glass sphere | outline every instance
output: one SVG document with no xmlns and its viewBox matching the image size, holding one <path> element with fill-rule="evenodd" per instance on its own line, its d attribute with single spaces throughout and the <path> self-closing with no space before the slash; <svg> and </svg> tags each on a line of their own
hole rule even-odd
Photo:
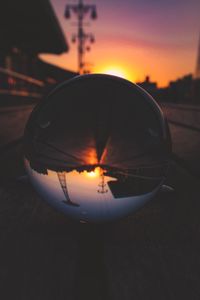
<svg viewBox="0 0 200 300">
<path fill-rule="evenodd" d="M 24 147 L 24 159 L 27 172 L 32 183 L 43 199 L 71 218 L 87 222 L 106 222 L 124 217 L 134 212 L 154 197 L 165 180 L 171 148 L 170 136 L 167 124 L 161 110 L 151 96 L 138 86 L 126 80 L 114 76 L 93 74 L 75 77 L 59 86 L 35 108 L 30 117 L 25 130 Z"/>
</svg>

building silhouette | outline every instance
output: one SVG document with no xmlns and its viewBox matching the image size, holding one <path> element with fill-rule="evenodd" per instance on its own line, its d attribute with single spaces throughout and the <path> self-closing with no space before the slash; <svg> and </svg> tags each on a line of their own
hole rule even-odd
<svg viewBox="0 0 200 300">
<path fill-rule="evenodd" d="M 62 31 L 49 0 L 33 0 L 29 1 L 23 0 L 13 1 L 9 0 L 1 2 L 0 17 L 0 36 L 1 40 L 0 51 L 0 90 L 4 97 L 1 96 L 0 103 L 7 101 L 5 97 L 14 98 L 10 95 L 19 96 L 28 95 L 33 98 L 43 94 L 51 86 L 59 82 L 75 76 L 76 74 L 44 62 L 39 59 L 39 54 L 43 53 L 60 54 L 69 51 L 69 47 L 66 39 Z"/>
<path fill-rule="evenodd" d="M 150 76 L 146 76 L 144 81 L 142 82 L 137 82 L 137 86 L 138 85 L 144 89 L 153 96 L 155 96 L 155 95 L 157 91 L 157 84 L 156 82 L 152 82 L 150 78 Z"/>
<path fill-rule="evenodd" d="M 193 98 L 193 84 L 194 82 L 192 74 L 189 74 L 184 76 L 181 78 L 176 79 L 178 80 L 172 81 L 169 84 L 168 90 L 169 88 L 169 94 L 170 102 L 179 103 L 188 103 L 194 102 L 192 98 Z"/>
</svg>

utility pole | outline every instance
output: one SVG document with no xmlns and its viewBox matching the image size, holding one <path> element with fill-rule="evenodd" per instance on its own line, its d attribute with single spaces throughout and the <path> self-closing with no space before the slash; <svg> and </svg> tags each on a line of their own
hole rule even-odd
<svg viewBox="0 0 200 300">
<path fill-rule="evenodd" d="M 200 35 L 199 38 L 199 42 L 198 49 L 197 60 L 195 73 L 195 77 L 196 79 L 200 79 Z"/>
<path fill-rule="evenodd" d="M 86 51 L 90 51 L 90 47 L 89 45 L 90 43 L 94 43 L 95 41 L 94 35 L 91 33 L 86 33 L 84 30 L 84 19 L 86 15 L 90 13 L 90 18 L 94 21 L 97 17 L 96 5 L 91 5 L 85 4 L 84 5 L 83 0 L 79 0 L 78 4 L 70 4 L 66 5 L 65 13 L 65 17 L 66 19 L 70 19 L 71 15 L 71 11 L 75 14 L 78 21 L 77 25 L 78 27 L 77 33 L 72 35 L 72 41 L 73 43 L 77 42 L 78 58 L 78 71 L 80 74 L 89 73 L 89 72 L 86 68 L 86 64 L 84 60 L 84 56 Z"/>
</svg>

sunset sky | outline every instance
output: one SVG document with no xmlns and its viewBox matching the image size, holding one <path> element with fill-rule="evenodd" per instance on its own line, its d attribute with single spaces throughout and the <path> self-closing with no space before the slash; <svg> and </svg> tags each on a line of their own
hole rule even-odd
<svg viewBox="0 0 200 300">
<path fill-rule="evenodd" d="M 200 0 L 194 0 L 110 0 L 85 0 L 85 3 L 97 5 L 98 15 L 98 19 L 90 22 L 90 26 L 85 27 L 85 31 L 94 33 L 96 38 L 96 43 L 92 45 L 91 51 L 86 54 L 86 61 L 93 64 L 91 68 L 92 72 L 105 72 L 112 71 L 117 72 L 131 81 L 143 81 L 146 75 L 150 75 L 152 81 L 157 81 L 160 86 L 166 86 L 170 80 L 173 80 L 186 74 L 194 72 L 197 55 L 198 42 L 200 31 Z M 76 27 L 72 25 L 75 21 L 75 17 L 66 20 L 63 15 L 66 4 L 76 4 L 77 0 L 50 0 L 53 6 L 70 47 L 69 53 L 59 55 L 42 55 L 43 59 L 67 69 L 77 71 L 77 45 L 71 43 L 71 34 L 76 32 Z"/>
</svg>

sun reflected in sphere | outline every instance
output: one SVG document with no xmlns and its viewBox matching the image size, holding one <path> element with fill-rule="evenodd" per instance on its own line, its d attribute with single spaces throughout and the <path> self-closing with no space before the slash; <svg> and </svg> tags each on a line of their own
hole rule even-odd
<svg viewBox="0 0 200 300">
<path fill-rule="evenodd" d="M 97 169 L 96 167 L 94 171 L 86 172 L 86 175 L 91 178 L 98 177 L 99 176 L 101 172 L 101 168 L 97 167 Z"/>
</svg>

